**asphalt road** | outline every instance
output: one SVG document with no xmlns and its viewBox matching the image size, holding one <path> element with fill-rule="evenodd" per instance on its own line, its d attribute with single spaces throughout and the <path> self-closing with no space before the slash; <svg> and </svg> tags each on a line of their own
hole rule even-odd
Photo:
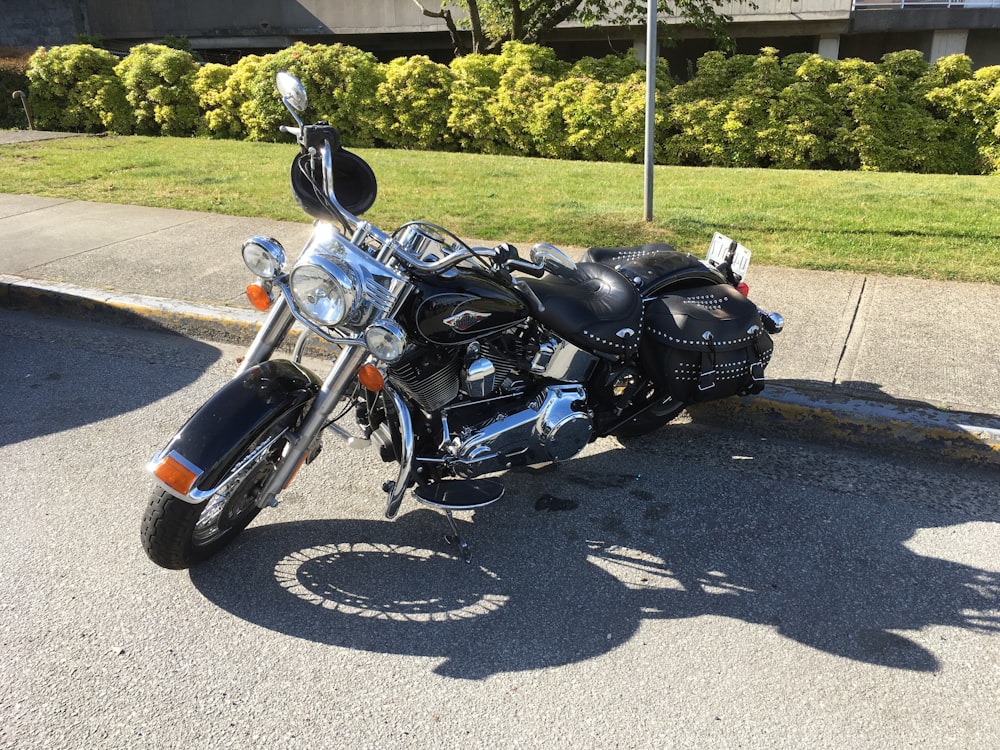
<svg viewBox="0 0 1000 750">
<path fill-rule="evenodd" d="M 0 746 L 22 748 L 300 747 L 795 748 L 997 747 L 1000 739 L 1000 492 L 997 472 L 850 452 L 679 423 L 629 448 L 607 439 L 554 470 L 510 473 L 506 498 L 462 521 L 474 549 L 473 565 L 464 565 L 443 542 L 444 519 L 407 499 L 396 522 L 382 520 L 380 484 L 393 473 L 372 454 L 340 450 L 335 440 L 289 491 L 223 554 L 191 572 L 164 572 L 148 562 L 138 542 L 139 519 L 151 486 L 142 465 L 194 408 L 231 374 L 239 351 L 185 338 L 0 311 L 0 508 L 4 510 L 0 535 Z"/>
</svg>

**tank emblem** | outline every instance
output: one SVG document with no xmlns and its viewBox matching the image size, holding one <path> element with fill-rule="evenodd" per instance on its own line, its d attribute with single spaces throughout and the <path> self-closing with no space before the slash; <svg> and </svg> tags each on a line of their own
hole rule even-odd
<svg viewBox="0 0 1000 750">
<path fill-rule="evenodd" d="M 462 310 L 444 319 L 444 323 L 456 331 L 461 332 L 467 331 L 481 321 L 491 316 L 491 313 L 482 312 L 471 310 Z"/>
</svg>

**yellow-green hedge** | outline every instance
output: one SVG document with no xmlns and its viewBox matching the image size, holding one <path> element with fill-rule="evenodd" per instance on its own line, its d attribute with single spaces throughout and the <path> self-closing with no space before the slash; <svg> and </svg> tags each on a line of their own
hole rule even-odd
<svg viewBox="0 0 1000 750">
<path fill-rule="evenodd" d="M 233 66 L 196 63 L 190 53 L 161 45 L 141 44 L 122 59 L 85 44 L 38 50 L 29 60 L 30 101 L 39 128 L 276 140 L 288 118 L 272 83 L 277 70 L 288 70 L 302 79 L 310 94 L 310 117 L 329 121 L 341 130 L 346 145 L 459 150 L 593 160 L 640 161 L 643 150 L 645 83 L 642 65 L 630 55 L 565 63 L 543 46 L 508 43 L 498 56 L 469 55 L 444 66 L 421 55 L 381 64 L 373 55 L 345 45 L 297 45 L 270 55 L 245 57 Z M 657 85 L 656 160 L 668 164 L 965 173 L 991 173 L 1000 170 L 1000 66 L 973 71 L 969 57 L 955 54 L 928 65 L 917 51 L 890 52 L 878 64 L 855 59 L 832 61 L 808 53 L 780 57 L 777 50 L 764 47 L 759 55 L 704 54 L 692 80 L 675 86 L 662 63 Z"/>
</svg>

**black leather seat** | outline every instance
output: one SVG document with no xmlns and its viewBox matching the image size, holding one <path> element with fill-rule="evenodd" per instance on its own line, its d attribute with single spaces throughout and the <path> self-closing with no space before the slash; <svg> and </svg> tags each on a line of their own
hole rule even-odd
<svg viewBox="0 0 1000 750">
<path fill-rule="evenodd" d="M 607 248 L 589 248 L 582 257 L 582 261 L 600 263 L 611 266 L 632 262 L 638 259 L 662 253 L 677 253 L 676 249 L 671 245 L 664 243 L 651 243 L 644 245 L 638 246 Z"/>
<path fill-rule="evenodd" d="M 526 280 L 545 309 L 532 311 L 536 319 L 571 343 L 583 349 L 623 357 L 633 356 L 637 353 L 642 327 L 642 300 L 632 284 L 612 268 L 597 263 L 581 262 L 573 272 Z"/>
<path fill-rule="evenodd" d="M 668 285 L 673 288 L 688 286 L 712 285 L 726 282 L 725 278 L 692 255 L 677 251 L 670 245 L 663 243 L 654 243 L 640 246 L 612 248 L 591 248 L 583 256 L 583 261 L 593 261 L 615 269 L 632 283 L 643 297 L 657 294 Z"/>
</svg>

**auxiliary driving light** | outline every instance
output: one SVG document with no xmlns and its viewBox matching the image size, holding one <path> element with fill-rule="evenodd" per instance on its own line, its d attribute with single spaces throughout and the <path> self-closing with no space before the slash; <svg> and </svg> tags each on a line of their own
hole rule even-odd
<svg viewBox="0 0 1000 750">
<path fill-rule="evenodd" d="M 256 236 L 245 242 L 242 247 L 242 255 L 246 265 L 252 273 L 262 279 L 269 280 L 274 279 L 282 270 L 286 262 L 286 254 L 278 241 L 268 237 Z"/>
<path fill-rule="evenodd" d="M 370 352 L 380 360 L 389 363 L 396 361 L 403 355 L 406 343 L 406 336 L 401 327 L 392 320 L 381 319 L 374 322 L 365 332 L 365 342 Z"/>
</svg>

